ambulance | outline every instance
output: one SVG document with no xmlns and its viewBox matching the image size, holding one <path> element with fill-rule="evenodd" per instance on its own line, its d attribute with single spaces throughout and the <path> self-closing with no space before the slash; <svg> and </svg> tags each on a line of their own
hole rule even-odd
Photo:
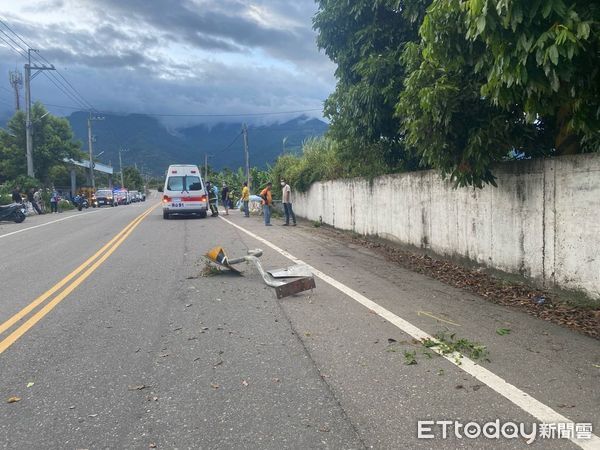
<svg viewBox="0 0 600 450">
<path fill-rule="evenodd" d="M 207 215 L 208 206 L 208 196 L 199 170 L 196 165 L 170 165 L 166 173 L 166 177 L 164 186 L 162 203 L 163 209 L 163 218 L 168 219 L 177 215 L 197 215 L 204 219 Z"/>
</svg>

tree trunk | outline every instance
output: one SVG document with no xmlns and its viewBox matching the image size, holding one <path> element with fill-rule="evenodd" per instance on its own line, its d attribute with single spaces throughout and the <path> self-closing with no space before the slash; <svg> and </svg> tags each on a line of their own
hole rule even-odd
<svg viewBox="0 0 600 450">
<path fill-rule="evenodd" d="M 580 146 L 579 137 L 573 133 L 572 129 L 569 124 L 569 122 L 572 116 L 572 106 L 570 103 L 569 105 L 565 105 L 560 108 L 557 115 L 557 125 L 558 133 L 555 139 L 555 148 L 558 155 L 571 155 L 580 153 Z"/>
</svg>

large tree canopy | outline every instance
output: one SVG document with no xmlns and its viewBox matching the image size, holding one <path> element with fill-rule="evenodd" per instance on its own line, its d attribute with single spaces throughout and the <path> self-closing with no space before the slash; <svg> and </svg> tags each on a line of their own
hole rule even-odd
<svg viewBox="0 0 600 450">
<path fill-rule="evenodd" d="M 350 2 L 335 0 L 319 0 L 319 8 L 313 23 L 318 32 L 318 44 L 337 65 L 336 75 L 338 82 L 335 92 L 325 102 L 325 115 L 331 120 L 330 135 L 339 142 L 343 160 L 351 166 L 347 168 L 349 173 L 365 171 L 374 165 L 397 166 L 406 165 L 410 158 L 406 153 L 398 120 L 393 114 L 399 93 L 403 90 L 404 72 L 400 59 L 405 43 L 418 40 L 418 28 L 429 0 L 358 0 Z"/>
<path fill-rule="evenodd" d="M 64 166 L 63 158 L 71 158 L 78 159 L 82 156 L 79 143 L 73 141 L 73 134 L 68 120 L 50 115 L 41 103 L 34 103 L 31 114 L 33 131 L 33 160 L 36 179 L 49 183 L 51 168 L 55 166 Z M 6 179 L 15 179 L 26 174 L 27 169 L 26 164 L 25 114 L 20 110 L 8 121 L 7 130 L 0 130 L 0 175 Z"/>
<path fill-rule="evenodd" d="M 511 155 L 533 156 L 598 150 L 600 118 L 600 9 L 597 2 L 566 2 L 562 0 L 393 0 L 363 1 L 321 0 L 315 22 L 319 44 L 337 65 L 338 86 L 326 103 L 326 113 L 332 121 L 330 136 L 349 149 L 348 158 L 367 162 L 375 155 L 393 170 L 407 166 L 400 161 L 416 156 L 423 167 L 434 167 L 461 184 L 481 185 L 493 181 L 492 164 Z"/>
<path fill-rule="evenodd" d="M 462 5 L 466 12 L 466 21 L 469 39 L 484 44 L 486 51 L 478 55 L 475 69 L 487 77 L 480 93 L 502 108 L 509 109 L 521 104 L 530 121 L 535 121 L 541 118 L 555 122 L 555 147 L 558 153 L 577 153 L 582 142 L 589 142 L 600 130 L 600 3 L 591 1 L 567 2 L 560 0 L 525 0 L 497 1 L 469 0 Z"/>
</svg>

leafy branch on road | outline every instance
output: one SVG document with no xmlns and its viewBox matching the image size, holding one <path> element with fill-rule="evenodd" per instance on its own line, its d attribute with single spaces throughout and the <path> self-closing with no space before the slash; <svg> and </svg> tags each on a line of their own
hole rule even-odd
<svg viewBox="0 0 600 450">
<path fill-rule="evenodd" d="M 455 333 L 449 334 L 445 332 L 440 332 L 435 335 L 435 339 L 424 339 L 422 343 L 424 347 L 432 349 L 445 356 L 456 353 L 461 356 L 455 357 L 455 362 L 460 365 L 460 359 L 462 356 L 466 356 L 475 361 L 481 361 L 490 362 L 487 347 L 477 342 L 471 341 L 465 338 L 456 338 Z"/>
</svg>

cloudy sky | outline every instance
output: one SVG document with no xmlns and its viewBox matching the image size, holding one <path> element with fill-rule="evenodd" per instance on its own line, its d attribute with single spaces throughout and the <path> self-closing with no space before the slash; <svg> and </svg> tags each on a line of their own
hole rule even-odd
<svg viewBox="0 0 600 450">
<path fill-rule="evenodd" d="M 0 18 L 57 68 L 87 101 L 100 111 L 172 114 L 247 114 L 318 109 L 308 114 L 320 118 L 322 102 L 334 88 L 334 66 L 316 47 L 312 21 L 316 8 L 315 0 L 25 0 L 15 1 L 1 0 Z M 67 115 L 79 104 L 41 75 L 32 82 L 33 99 L 57 106 L 48 106 L 53 113 Z M 7 112 L 14 104 L 7 75 L 9 69 L 23 69 L 24 59 L 0 40 L 0 111 Z M 254 120 L 285 120 L 291 116 L 267 115 Z M 209 120 L 204 118 L 178 118 L 177 122 L 196 122 Z M 3 32 L 11 33 L 0 23 L 0 36 L 14 45 Z M 14 39 L 24 48 L 24 42 Z M 228 118 L 210 120 L 234 120 Z"/>
</svg>

